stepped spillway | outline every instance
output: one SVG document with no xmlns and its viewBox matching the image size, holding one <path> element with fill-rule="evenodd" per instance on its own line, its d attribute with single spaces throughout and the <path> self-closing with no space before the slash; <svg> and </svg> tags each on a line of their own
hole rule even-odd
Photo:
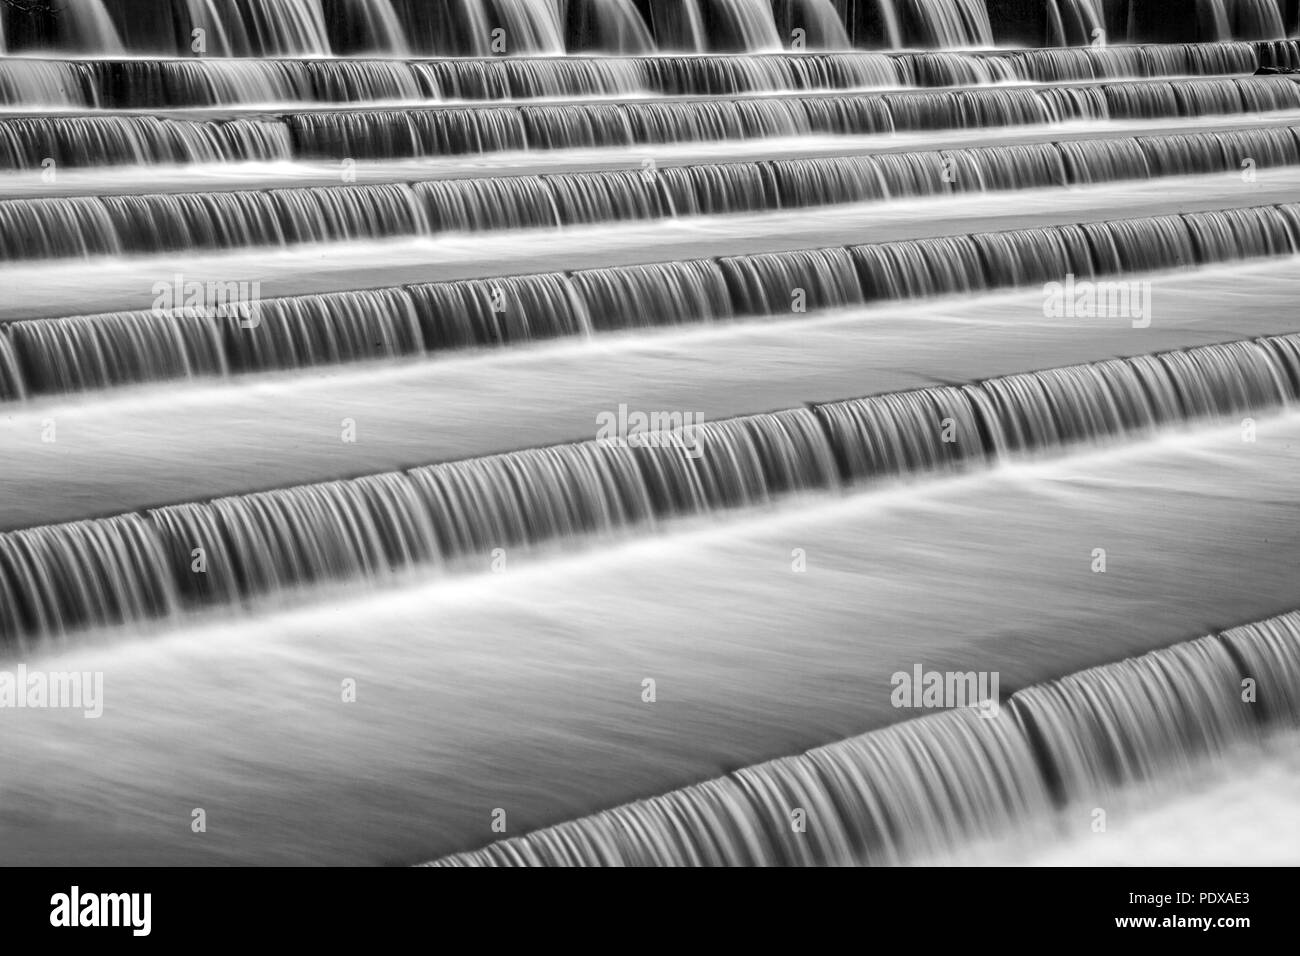
<svg viewBox="0 0 1300 956">
<path fill-rule="evenodd" d="M 1130 864 L 1183 788 L 1252 766 L 1263 828 L 1286 800 L 1274 760 L 1300 722 L 1296 509 L 1300 389 L 1300 49 L 1290 2 L 1206 0 L 1175 17 L 1149 2 L 902 0 L 313 0 L 226 2 L 0 4 L 0 661 L 0 668 L 103 675 L 102 724 L 58 705 L 0 709 L 0 862 L 173 864 L 806 865 L 1087 861 L 1085 813 L 1100 802 L 1133 810 L 1107 859 Z M 1001 678 L 991 699 L 899 704 L 890 677 L 919 667 Z M 221 824 L 196 841 L 185 828 L 198 805 Z"/>
<path fill-rule="evenodd" d="M 1004 693 L 1290 609 L 1285 603 L 1300 554 L 1295 537 L 1278 533 L 1297 506 L 1294 472 L 1300 423 L 1291 417 L 1260 422 L 1254 453 L 1243 457 L 1238 425 L 1041 462 L 782 510 L 742 524 L 709 522 L 565 556 L 508 553 L 508 589 L 497 574 L 459 575 L 451 588 L 434 580 L 376 593 L 345 585 L 302 607 L 232 617 L 220 610 L 182 626 L 81 633 L 40 658 L 52 669 L 105 671 L 106 694 L 117 686 L 119 732 L 107 740 L 84 734 L 81 716 L 27 710 L 32 731 L 0 741 L 7 762 L 32 771 L 5 777 L 3 807 L 43 806 L 56 796 L 76 813 L 16 829 L 9 859 L 403 863 L 476 849 L 492 842 L 491 810 L 505 804 L 514 836 L 903 721 L 923 713 L 892 708 L 890 674 L 921 662 L 927 669 L 999 671 Z M 196 847 L 187 829 L 171 826 L 164 808 L 198 790 L 231 815 L 229 827 Z M 338 673 L 371 690 L 377 712 L 360 716 L 338 704 Z M 225 729 L 223 743 L 196 749 L 191 742 L 213 721 Z M 810 607 L 824 626 L 797 642 L 790 639 Z M 1091 549 L 1106 546 L 1111 565 L 1105 575 L 1090 572 Z M 657 678 L 660 699 L 652 710 L 640 698 L 644 678 Z M 790 573 L 795 547 L 807 550 L 808 572 Z M 414 806 L 423 810 L 418 829 L 403 824 Z"/>
<path fill-rule="evenodd" d="M 854 135 L 1176 117 L 1229 116 L 1300 109 L 1300 85 L 1291 76 L 1254 76 L 1242 78 L 1202 78 L 1184 82 L 1145 80 L 1058 85 L 957 88 L 854 94 L 836 92 L 696 97 L 502 106 L 484 104 L 393 109 L 337 109 L 204 117 L 182 112 L 143 115 L 125 111 L 108 116 L 98 114 L 0 117 L 0 167 L 16 169 L 39 168 L 46 160 L 65 166 L 312 160 L 378 160 L 533 150 L 600 148 L 826 135 Z"/>
<path fill-rule="evenodd" d="M 1186 769 L 1198 756 L 1217 753 L 1266 732 L 1295 729 L 1300 717 L 1295 691 L 1300 675 L 1300 618 L 1295 613 L 1020 691 L 1005 702 L 1012 712 L 1006 722 L 983 721 L 974 710 L 955 710 L 736 772 L 731 776 L 444 860 L 437 865 L 845 865 L 890 862 L 938 854 L 964 839 L 988 838 L 1030 818 L 1049 815 L 1054 804 L 1077 806 L 1161 773 L 1164 761 Z M 1273 706 L 1258 718 L 1243 706 L 1236 692 L 1242 677 L 1259 672 L 1271 673 L 1278 681 L 1267 689 Z M 785 822 L 795 806 L 811 810 L 817 830 L 813 839 L 802 839 Z M 1185 692 L 1196 687 L 1198 704 L 1189 707 Z M 1238 665 L 1238 654 L 1250 659 L 1247 667 Z"/>
<path fill-rule="evenodd" d="M 595 440 L 227 499 L 0 535 L 0 588 L 11 611 L 0 619 L 0 643 L 51 636 L 88 625 L 110 625 L 173 613 L 184 598 L 197 603 L 224 601 L 319 580 L 375 576 L 416 565 L 485 556 L 493 550 L 616 532 L 677 516 L 762 505 L 777 497 L 959 467 L 966 462 L 1062 448 L 1230 416 L 1267 414 L 1300 401 L 1300 336 L 1283 336 L 999 378 L 959 388 L 943 387 L 878 396 L 652 432 L 641 445 L 622 446 Z M 195 548 L 213 561 L 212 572 L 188 573 Z M 950 434 L 933 426 L 950 421 Z"/>
</svg>

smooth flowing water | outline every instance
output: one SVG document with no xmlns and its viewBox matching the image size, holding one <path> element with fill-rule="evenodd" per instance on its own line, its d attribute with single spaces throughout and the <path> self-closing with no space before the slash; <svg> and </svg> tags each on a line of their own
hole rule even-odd
<svg viewBox="0 0 1300 956">
<path fill-rule="evenodd" d="M 1258 620 L 1287 609 L 1298 553 L 1296 537 L 1277 533 L 1298 505 L 1294 473 L 1300 428 L 1294 415 L 1260 422 L 1255 444 L 1243 443 L 1238 425 L 917 485 L 894 487 L 721 523 L 703 522 L 671 536 L 632 538 L 615 547 L 566 555 L 508 552 L 505 570 L 417 582 L 371 595 L 346 586 L 329 588 L 306 607 L 275 613 L 249 611 L 78 637 L 26 658 L 33 668 L 103 671 L 112 734 L 89 733 L 79 712 L 24 710 L 0 745 L 6 765 L 0 819 L 14 834 L 0 850 L 5 861 L 35 859 L 302 862 L 405 862 L 476 849 L 493 841 L 491 808 L 505 807 L 512 837 L 926 714 L 891 705 L 891 673 L 914 668 L 1000 672 L 1002 694 L 1183 641 L 1223 620 Z M 165 809 L 197 791 L 221 809 L 227 824 L 198 847 Z M 366 714 L 338 705 L 339 673 L 356 678 Z M 1109 552 L 1108 574 L 1090 572 L 1091 550 L 1101 542 Z M 640 699 L 646 677 L 657 678 L 657 704 Z M 793 548 L 806 550 L 806 572 L 792 572 Z"/>
<path fill-rule="evenodd" d="M 1295 584 L 1300 330 L 1294 318 L 1300 235 L 1300 51 L 1273 0 L 1213 0 L 1178 24 L 1145 2 L 928 0 L 181 0 L 0 6 L 0 469 L 0 667 L 74 668 L 105 677 L 103 723 L 59 706 L 18 707 L 0 743 L 0 858 L 6 862 L 417 863 L 508 865 L 856 865 L 940 862 L 1129 862 L 1168 836 L 1187 801 L 1245 801 L 1282 842 L 1290 768 L 1277 756 L 1300 724 L 1300 595 Z M 996 682 L 975 704 L 896 696 L 893 678 L 931 668 Z M 201 842 L 175 824 L 197 800 L 222 822 Z M 1085 816 L 1100 805 L 1117 811 L 1112 841 L 1088 843 Z M 1258 759 L 1249 796 L 1224 785 L 1227 770 Z"/>
<path fill-rule="evenodd" d="M 1104 801 L 1116 791 L 1177 769 L 1190 772 L 1200 757 L 1217 757 L 1272 730 L 1293 731 L 1300 723 L 1300 616 L 1294 613 L 1019 691 L 1001 705 L 1008 713 L 993 716 L 965 708 L 915 720 L 778 761 L 744 769 L 722 778 L 438 862 L 443 865 L 628 866 L 881 865 L 934 855 L 967 840 L 984 840 L 1050 813 L 1057 806 Z M 1241 682 L 1257 673 L 1267 673 L 1267 706 L 1250 707 L 1241 700 Z M 791 816 L 803 811 L 810 830 L 790 826 Z"/>
<path fill-rule="evenodd" d="M 1286 336 L 995 379 L 961 388 L 944 387 L 715 422 L 656 430 L 391 473 L 118 517 L 0 534 L 1 643 L 58 635 L 76 627 L 101 626 L 171 614 L 181 600 L 217 603 L 315 581 L 375 577 L 419 564 L 452 561 L 501 549 L 612 532 L 672 517 L 762 505 L 779 496 L 865 483 L 902 474 L 948 470 L 971 460 L 1050 450 L 1207 419 L 1265 414 L 1300 400 L 1300 336 Z M 193 573 L 196 554 L 205 563 L 203 574 Z"/>
</svg>

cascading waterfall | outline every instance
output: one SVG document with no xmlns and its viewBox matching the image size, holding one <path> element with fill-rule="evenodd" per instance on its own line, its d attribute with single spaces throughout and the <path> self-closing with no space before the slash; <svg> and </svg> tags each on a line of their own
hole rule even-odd
<svg viewBox="0 0 1300 956">
<path fill-rule="evenodd" d="M 423 333 L 422 347 L 436 349 L 483 345 L 503 345 L 562 335 L 590 334 L 591 325 L 586 306 L 565 275 L 548 274 L 418 285 L 406 288 Z M 506 304 L 506 309 L 496 308 L 497 301 Z"/>
<path fill-rule="evenodd" d="M 563 27 L 560 18 L 560 8 L 557 0 L 489 0 L 493 22 L 497 23 L 508 52 L 514 54 L 532 54 L 559 55 L 565 52 Z"/>
<path fill-rule="evenodd" d="M 752 56 L 628 56 L 613 58 L 524 58 L 413 60 L 254 60 L 190 59 L 102 61 L 57 61 L 0 58 L 0 104 L 36 112 L 49 107 L 179 108 L 196 106 L 393 103 L 424 104 L 462 100 L 525 99 L 543 97 L 596 98 L 638 93 L 670 96 L 865 90 L 905 86 L 937 87 L 1015 82 L 1059 82 L 1219 75 L 1254 71 L 1257 60 L 1250 44 L 1186 45 L 1165 47 L 1120 47 L 968 53 L 813 53 Z M 1296 58 L 1293 44 L 1269 46 L 1264 59 L 1284 65 Z"/>
<path fill-rule="evenodd" d="M 485 316 L 466 331 L 455 329 L 449 318 L 457 314 L 450 305 L 439 311 L 416 309 L 420 299 L 413 289 L 382 289 L 267 300 L 258 304 L 257 334 L 248 335 L 247 317 L 240 308 L 182 309 L 171 313 L 144 312 L 14 323 L 0 339 L 8 361 L 0 365 L 0 384 L 4 397 L 20 400 L 29 388 L 33 394 L 67 391 L 72 382 L 83 388 L 107 388 L 131 383 L 315 366 L 416 354 L 429 349 L 463 347 L 489 340 L 490 297 L 483 298 Z M 445 325 L 423 329 L 421 319 L 432 314 L 449 317 Z M 510 338 L 495 332 L 500 341 Z"/>
<path fill-rule="evenodd" d="M 566 286 L 572 286 L 585 315 L 592 317 L 592 327 L 603 330 L 633 328 L 643 322 L 649 325 L 669 325 L 693 320 L 710 321 L 734 317 L 734 306 L 719 263 L 709 260 L 687 260 L 634 266 L 624 269 L 597 269 L 578 272 L 567 278 Z M 633 300 L 639 303 L 635 309 L 628 308 Z"/>
<path fill-rule="evenodd" d="M 266 56 L 326 56 L 332 52 L 320 0 L 247 0 L 246 30 L 252 45 L 251 54 Z"/>
<path fill-rule="evenodd" d="M 78 0 L 57 9 L 56 20 L 60 35 L 60 46 L 70 52 L 101 55 L 112 55 L 124 52 L 122 40 L 102 0 Z"/>
<path fill-rule="evenodd" d="M 1300 204 L 1134 219 L 857 246 L 673 262 L 264 299 L 258 302 L 258 323 L 249 329 L 242 310 L 217 305 L 11 322 L 0 326 L 0 339 L 12 361 L 0 364 L 0 399 L 82 390 L 130 383 L 295 368 L 627 329 L 789 314 L 791 289 L 804 289 L 807 307 L 821 309 L 1061 281 L 1068 275 L 1090 278 L 1300 252 Z M 288 231 L 271 218 L 262 235 L 279 237 L 299 227 L 333 235 L 375 220 L 337 201 L 330 206 L 308 206 Z M 87 224 L 99 223 L 97 254 L 140 239 L 145 230 L 120 230 L 105 212 L 102 221 L 84 213 L 66 240 L 85 243 L 96 236 Z M 204 228 L 217 246 L 231 236 L 246 242 L 251 227 L 219 233 L 216 224 L 238 222 L 231 217 L 192 223 L 178 217 L 160 238 L 198 236 Z M 395 187 L 366 187 L 386 190 L 393 207 L 406 210 L 408 229 L 414 232 L 426 213 Z M 453 215 L 463 224 L 472 213 L 449 207 L 446 191 L 435 189 L 428 216 Z M 499 224 L 499 189 L 480 196 L 483 216 Z M 45 234 L 0 203 L 0 223 Z M 536 205 L 541 217 L 559 207 L 545 195 Z M 58 246 L 46 253 L 83 254 L 86 248 Z M 344 209 L 330 223 L 322 222 L 322 209 Z M 118 210 L 138 211 L 149 207 L 125 202 Z M 246 200 L 235 194 L 230 209 Z"/>
<path fill-rule="evenodd" d="M 409 49 L 421 55 L 446 56 L 491 56 L 492 31 L 495 27 L 489 16 L 487 5 L 481 0 L 450 0 L 437 4 L 424 3 L 419 0 L 393 0 L 394 7 L 405 27 Z"/>
<path fill-rule="evenodd" d="M 410 55 L 411 51 L 408 45 L 405 33 L 390 0 L 345 0 L 343 9 L 348 32 L 358 37 L 355 52 L 388 55 L 400 57 Z"/>
<path fill-rule="evenodd" d="M 247 40 L 243 33 L 241 22 L 237 29 L 233 24 L 229 25 L 222 13 L 222 7 L 230 7 L 227 0 L 185 0 L 185 12 L 194 44 L 194 30 L 202 30 L 202 45 L 208 54 L 215 56 L 230 57 L 238 55 L 237 51 L 247 50 Z"/>
<path fill-rule="evenodd" d="M 656 46 L 644 22 L 636 10 L 631 0 L 587 0 L 586 4 L 580 4 L 576 9 L 579 36 L 584 38 L 582 49 L 621 54 L 637 54 L 653 52 Z"/>
<path fill-rule="evenodd" d="M 178 607 L 178 593 L 161 549 L 162 541 L 144 517 L 136 515 L 123 516 L 42 527 L 0 535 L 0 631 L 4 645 L 21 644 L 24 635 L 53 635 L 90 624 L 112 624 L 165 616 Z"/>
<path fill-rule="evenodd" d="M 648 19 L 660 49 L 667 52 L 676 51 L 703 53 L 708 50 L 708 37 L 705 26 L 701 0 L 648 0 Z"/>
<path fill-rule="evenodd" d="M 712 20 L 710 34 L 713 49 L 727 51 L 779 51 L 783 45 L 774 20 L 770 0 L 702 0 L 710 11 Z"/>
<path fill-rule="evenodd" d="M 1280 40 L 1254 44 L 1258 66 L 1265 69 L 1294 68 L 1300 66 L 1300 40 Z"/>
<path fill-rule="evenodd" d="M 816 411 L 825 421 L 847 481 L 856 482 L 880 476 L 952 469 L 970 459 L 1056 448 L 1117 435 L 1138 435 L 1183 422 L 1235 414 L 1251 407 L 1269 408 L 1292 401 L 1295 394 L 1296 339 L 1282 337 L 1250 343 L 1242 342 L 1197 349 L 1008 376 L 958 388 L 946 386 L 817 406 Z M 952 418 L 955 434 L 968 440 L 944 441 L 931 423 Z"/>
<path fill-rule="evenodd" d="M 875 0 L 876 9 L 881 21 L 883 32 L 884 45 L 891 49 L 899 49 L 904 46 L 902 26 L 895 0 Z"/>
<path fill-rule="evenodd" d="M 1231 30 L 1229 19 L 1228 4 L 1232 0 L 1202 0 L 1202 18 L 1208 17 L 1211 33 L 1217 40 L 1230 36 Z"/>
<path fill-rule="evenodd" d="M 432 99 L 465 100 L 620 95 L 646 92 L 646 81 L 644 65 L 653 61 L 629 57 L 614 59 L 512 59 L 493 61 L 429 61 L 411 64 L 411 68 L 418 82 Z"/>
<path fill-rule="evenodd" d="M 280 122 L 250 119 L 232 119 L 213 123 L 166 119 L 150 116 L 131 117 L 95 116 L 54 119 L 29 118 L 0 120 L 0 166 L 15 169 L 39 169 L 48 158 L 60 166 L 164 164 L 236 162 L 268 162 L 293 158 L 292 132 Z"/>
<path fill-rule="evenodd" d="M 1094 806 L 1132 786 L 1167 777 L 1190 782 L 1198 765 L 1300 724 L 1300 614 L 1294 612 L 1017 691 L 987 720 L 968 707 L 918 718 L 791 757 L 746 768 L 713 780 L 435 861 L 442 866 L 550 866 L 887 865 L 938 857 L 969 841 L 996 837 L 1071 806 Z M 1260 681 L 1263 706 L 1244 705 L 1239 691 L 1244 678 Z M 788 825 L 795 807 L 804 809 L 810 822 L 806 833 Z"/>
<path fill-rule="evenodd" d="M 852 45 L 843 23 L 830 0 L 778 0 L 777 7 L 781 14 L 781 19 L 790 26 L 793 41 L 793 30 L 803 30 L 800 38 L 808 49 L 825 50 L 850 50 Z"/>
<path fill-rule="evenodd" d="M 1009 38 L 995 36 L 984 0 L 696 0 L 441 0 L 437 4 L 413 0 L 158 0 L 155 19 L 141 22 L 140 7 L 129 0 L 79 0 L 69 5 L 24 5 L 0 12 L 0 53 L 58 52 L 103 57 L 123 55 L 230 57 L 411 56 L 506 57 L 591 52 L 769 52 L 801 42 L 809 49 L 848 49 L 851 43 L 844 18 L 870 9 L 871 32 L 855 37 L 862 46 L 901 49 L 905 47 L 954 48 L 990 47 Z M 1286 37 L 1278 0 L 1200 0 L 1199 33 L 1205 39 L 1271 40 Z M 1105 39 L 1105 6 L 1098 0 L 1045 0 L 1045 40 L 1050 43 L 1084 45 Z"/>
<path fill-rule="evenodd" d="M 703 425 L 685 441 L 725 448 L 726 452 L 694 459 L 684 454 L 681 442 L 621 446 L 592 441 L 413 469 L 406 472 L 159 509 L 151 516 L 178 569 L 194 546 L 209 548 L 211 575 L 180 577 L 180 587 L 192 601 L 223 601 L 321 580 L 376 577 L 433 560 L 454 561 L 499 546 L 524 545 L 613 532 L 664 517 L 756 505 L 791 491 L 829 488 L 836 483 L 835 466 L 819 424 L 809 411 L 798 410 Z"/>
<path fill-rule="evenodd" d="M 1102 0 L 1048 0 L 1047 8 L 1049 32 L 1049 42 L 1064 46 L 1075 44 L 1104 43 L 1106 36 L 1106 23 Z"/>
<path fill-rule="evenodd" d="M 908 19 L 915 23 L 925 46 L 951 47 L 990 46 L 994 43 L 985 0 L 907 0 L 906 7 Z"/>
<path fill-rule="evenodd" d="M 371 476 L 154 509 L 146 516 L 132 515 L 0 533 L 0 645 L 171 613 L 179 604 L 225 603 L 326 580 L 377 579 L 418 565 L 457 562 L 502 546 L 531 546 L 615 533 L 670 518 L 762 505 L 782 496 L 958 467 L 964 463 L 1149 433 L 1154 429 L 1282 408 L 1300 399 L 1300 335 L 1288 335 L 1016 375 L 963 386 L 923 389 L 720 421 L 490 456 Z M 955 423 L 954 441 L 945 440 L 933 423 L 949 419 Z M 208 557 L 204 575 L 191 572 L 196 547 Z"/>
<path fill-rule="evenodd" d="M 810 304 L 841 305 L 1058 281 L 1068 274 L 1090 278 L 1129 271 L 1144 271 L 1220 261 L 1245 255 L 1289 254 L 1300 248 L 1296 208 L 1285 206 L 1137 220 L 1126 220 L 849 247 L 719 258 L 715 269 L 698 262 L 678 262 L 649 267 L 662 273 L 656 278 L 680 286 L 682 278 L 706 280 L 714 291 L 691 292 L 689 301 L 708 302 L 711 313 L 720 311 L 712 303 L 724 303 L 724 315 L 788 314 L 790 289 L 803 288 Z M 601 328 L 631 328 L 653 323 L 657 310 L 647 309 L 634 297 L 645 285 L 642 266 L 604 268 L 573 276 L 579 290 L 600 286 L 608 290 L 588 307 Z M 687 313 L 674 308 L 673 321 L 684 321 Z"/>
<path fill-rule="evenodd" d="M 0 168 L 35 169 L 48 157 L 65 166 L 288 160 L 372 160 L 476 154 L 502 151 L 607 148 L 686 142 L 715 142 L 822 135 L 834 136 L 1048 124 L 1071 120 L 1150 119 L 1161 116 L 1197 117 L 1300 109 L 1300 84 L 1286 77 L 1252 77 L 1167 83 L 1101 84 L 1091 86 L 894 92 L 868 95 L 817 94 L 690 101 L 613 102 L 577 105 L 525 105 L 508 107 L 342 110 L 288 113 L 277 118 L 201 120 L 149 116 L 27 117 L 0 119 Z"/>
<path fill-rule="evenodd" d="M 109 737 L 34 709 L 8 738 L 0 804 L 53 805 L 2 852 L 174 854 L 173 863 L 460 852 L 440 864 L 849 864 L 950 862 L 990 841 L 1073 834 L 1088 807 L 1150 804 L 1300 725 L 1300 611 L 1040 684 L 1073 668 L 1187 638 L 1205 618 L 1247 620 L 1295 606 L 1284 513 L 1300 405 L 1300 333 L 1279 313 L 1300 247 L 1300 204 L 1286 201 L 1300 157 L 1300 41 L 1282 38 L 1294 1 L 1197 0 L 1172 18 L 1150 0 L 211 0 L 0 1 L 0 268 L 9 278 L 0 334 L 6 496 L 0 526 L 0 654 L 16 662 L 90 653 L 115 674 Z M 950 664 L 978 652 L 1016 677 L 993 720 L 964 708 L 891 724 L 886 675 L 927 645 Z M 693 668 L 670 725 L 647 724 L 615 670 L 645 657 Z M 370 722 L 302 719 L 367 653 Z M 157 808 L 188 806 L 196 779 L 221 807 L 221 824 L 197 843 Z M 376 760 L 290 818 L 302 779 L 326 779 L 330 753 Z M 506 794 L 518 836 L 484 847 L 483 794 Z M 261 693 L 296 653 L 328 679 L 280 685 L 311 700 Z M 1092 538 L 1111 550 L 1114 574 L 1087 576 Z M 238 642 L 239 700 L 215 661 Z M 585 592 L 606 594 L 615 616 L 575 612 Z M 227 715 L 239 752 L 204 744 Z M 748 764 L 867 728 L 871 732 L 780 760 Z M 377 613 L 374 639 L 357 651 L 356 623 Z M 1222 570 L 1258 559 L 1249 589 Z M 517 692 L 549 669 L 556 693 Z M 172 710 L 176 687 L 213 706 Z M 944 579 L 966 592 L 931 601 Z M 606 617 L 624 639 L 600 642 Z"/>
<path fill-rule="evenodd" d="M 1211 37 L 1220 40 L 1236 38 L 1251 40 L 1267 40 L 1287 37 L 1278 0 L 1201 0 L 1201 15 Z"/>
</svg>

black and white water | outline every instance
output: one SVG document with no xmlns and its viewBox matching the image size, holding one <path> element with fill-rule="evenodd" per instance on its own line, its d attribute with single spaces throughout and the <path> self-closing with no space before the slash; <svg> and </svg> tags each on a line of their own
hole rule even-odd
<svg viewBox="0 0 1300 956">
<path fill-rule="evenodd" d="M 354 863 L 480 865 L 809 865 L 943 863 L 1300 863 L 1294 752 L 1300 715 L 1300 485 L 1300 272 L 1300 82 L 1300 52 L 1286 4 L 1207 2 L 1184 24 L 1137 5 L 1119 21 L 1092 0 L 888 2 L 809 0 L 549 0 L 212 2 L 91 0 L 0 11 L 0 649 L 0 861 L 11 863 Z M 953 705 L 896 707 L 893 677 L 916 670 L 998 676 L 996 716 Z M 103 717 L 4 696 L 17 669 L 103 674 Z M 1189 835 L 1206 811 L 1225 821 L 1221 835 Z"/>
</svg>

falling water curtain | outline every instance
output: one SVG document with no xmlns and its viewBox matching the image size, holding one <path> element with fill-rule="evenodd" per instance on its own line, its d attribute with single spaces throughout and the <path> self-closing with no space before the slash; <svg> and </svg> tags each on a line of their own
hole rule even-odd
<svg viewBox="0 0 1300 956">
<path fill-rule="evenodd" d="M 816 18 L 837 17 L 855 49 L 883 49 L 932 45 L 935 22 L 969 24 L 972 14 L 986 8 L 994 43 L 1001 46 L 1081 46 L 1103 37 L 1106 43 L 1160 43 L 1279 39 L 1300 32 L 1300 0 L 753 0 L 511 0 L 241 0 L 0 0 L 0 51 L 12 53 L 51 48 L 74 53 L 174 56 L 252 56 L 313 54 L 325 51 L 340 55 L 490 56 L 489 35 L 496 26 L 516 24 L 518 51 L 537 46 L 526 24 L 556 24 L 568 52 L 702 52 L 736 46 L 735 22 L 770 4 L 779 40 L 787 46 L 794 28 L 806 29 L 811 46 L 817 43 Z M 206 35 L 197 47 L 193 31 L 201 27 Z"/>
</svg>

